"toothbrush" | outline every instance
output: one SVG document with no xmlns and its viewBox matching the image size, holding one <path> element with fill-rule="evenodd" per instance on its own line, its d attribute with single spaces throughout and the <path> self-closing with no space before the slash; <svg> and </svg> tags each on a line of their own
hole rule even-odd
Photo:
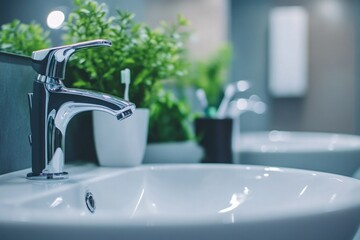
<svg viewBox="0 0 360 240">
<path fill-rule="evenodd" d="M 222 119 L 226 117 L 226 113 L 227 109 L 232 97 L 233 97 L 236 91 L 236 89 L 233 84 L 228 84 L 225 89 L 224 97 L 223 98 L 218 109 L 216 116 L 217 118 Z"/>
<path fill-rule="evenodd" d="M 250 87 L 250 85 L 248 81 L 244 80 L 239 80 L 239 81 L 232 83 L 230 83 L 226 86 L 224 96 L 221 102 L 216 115 L 218 117 L 217 118 L 221 119 L 226 117 L 226 113 L 228 110 L 229 104 L 231 100 L 237 92 L 243 92 L 247 91 Z"/>
<path fill-rule="evenodd" d="M 124 100 L 129 101 L 129 93 L 130 77 L 130 70 L 127 68 L 121 71 L 121 83 L 124 84 L 125 84 Z"/>
<path fill-rule="evenodd" d="M 196 90 L 196 96 L 199 102 L 204 114 L 207 115 L 208 103 L 206 94 L 204 90 L 205 89 L 200 88 Z"/>
</svg>

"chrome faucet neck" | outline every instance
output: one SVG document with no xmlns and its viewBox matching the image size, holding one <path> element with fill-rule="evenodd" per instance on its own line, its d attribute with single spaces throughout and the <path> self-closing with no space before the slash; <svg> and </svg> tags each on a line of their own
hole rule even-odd
<svg viewBox="0 0 360 240">
<path fill-rule="evenodd" d="M 45 49 L 33 52 L 32 57 L 33 61 L 32 64 L 35 71 L 42 75 L 47 76 L 51 78 L 58 79 L 64 79 L 65 77 L 66 64 L 73 53 L 80 49 L 101 46 L 105 46 L 110 47 L 112 42 L 107 40 L 101 39 L 89 41 L 68 45 L 52 48 Z"/>
<path fill-rule="evenodd" d="M 67 59 L 75 50 L 91 46 L 99 46 L 100 43 L 106 43 L 109 47 L 109 41 L 103 40 L 95 40 L 82 43 L 49 49 L 41 50 L 33 53 L 33 67 L 39 74 L 33 85 L 33 93 L 29 95 L 31 126 L 31 133 L 32 157 L 32 172 L 27 175 L 27 179 L 63 179 L 68 177 L 68 173 L 63 170 L 65 159 L 65 134 L 67 126 L 71 119 L 77 114 L 84 111 L 88 111 L 97 110 L 106 112 L 114 116 L 119 120 L 129 117 L 135 109 L 135 105 L 127 101 L 104 94 L 75 89 L 68 89 L 62 83 L 62 78 L 65 74 L 64 69 Z M 64 54 L 65 50 L 70 52 L 63 58 L 65 62 L 57 63 L 61 58 L 58 54 Z"/>
</svg>

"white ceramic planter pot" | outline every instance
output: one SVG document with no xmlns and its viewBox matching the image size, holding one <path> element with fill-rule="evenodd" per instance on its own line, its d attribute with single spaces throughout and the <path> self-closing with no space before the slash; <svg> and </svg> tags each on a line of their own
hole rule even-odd
<svg viewBox="0 0 360 240">
<path fill-rule="evenodd" d="M 154 143 L 148 144 L 146 150 L 144 159 L 143 163 L 199 163 L 202 159 L 204 153 L 202 148 L 194 141 L 185 141 L 181 142 L 176 142 Z"/>
<path fill-rule="evenodd" d="M 135 110 L 134 114 L 130 117 L 121 121 L 116 120 L 114 117 L 106 113 L 98 111 L 93 111 L 93 122 L 95 145 L 100 166 L 107 166 L 126 167 L 135 166 L 141 164 L 143 159 L 146 147 L 148 131 L 149 114 L 149 110 L 144 108 Z"/>
</svg>

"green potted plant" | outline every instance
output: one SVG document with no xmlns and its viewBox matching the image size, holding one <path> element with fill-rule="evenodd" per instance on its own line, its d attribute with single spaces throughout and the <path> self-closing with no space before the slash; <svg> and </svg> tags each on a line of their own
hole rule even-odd
<svg viewBox="0 0 360 240">
<path fill-rule="evenodd" d="M 49 32 L 44 30 L 38 23 L 32 22 L 28 24 L 22 23 L 16 19 L 11 22 L 1 26 L 0 37 L 0 51 L 28 56 L 31 56 L 32 52 L 38 50 L 50 47 L 51 46 L 51 42 L 49 38 Z"/>
<path fill-rule="evenodd" d="M 205 95 L 207 102 L 207 109 L 202 109 L 207 117 L 214 117 L 224 92 L 224 85 L 228 79 L 228 75 L 230 66 L 231 56 L 231 46 L 228 44 L 223 44 L 217 51 L 204 60 L 200 60 L 193 62 L 189 71 L 188 77 L 183 81 L 179 82 L 179 87 L 182 88 L 190 86 L 196 89 L 202 89 Z"/>
<path fill-rule="evenodd" d="M 100 4 L 94 1 L 87 1 L 75 0 L 75 8 L 70 15 L 65 25 L 64 41 L 69 44 L 99 38 L 110 39 L 113 43 L 111 48 L 97 49 L 81 52 L 73 56 L 68 68 L 68 80 L 70 80 L 70 86 L 94 90 L 111 94 L 120 97 L 124 97 L 125 85 L 120 82 L 120 71 L 126 68 L 131 72 L 131 79 L 129 94 L 129 100 L 135 103 L 138 109 L 148 108 L 150 116 L 149 121 L 148 141 L 150 145 L 154 144 L 186 141 L 192 138 L 192 132 L 190 128 L 190 111 L 185 101 L 179 100 L 169 91 L 164 88 L 164 81 L 170 79 L 180 79 L 187 75 L 189 64 L 186 54 L 185 42 L 189 34 L 184 29 L 188 22 L 180 15 L 175 23 L 162 23 L 160 27 L 153 29 L 142 23 L 135 23 L 133 14 L 127 12 L 117 11 L 116 16 L 107 16 L 106 4 Z M 98 118 L 94 115 L 94 123 L 96 124 Z"/>
</svg>

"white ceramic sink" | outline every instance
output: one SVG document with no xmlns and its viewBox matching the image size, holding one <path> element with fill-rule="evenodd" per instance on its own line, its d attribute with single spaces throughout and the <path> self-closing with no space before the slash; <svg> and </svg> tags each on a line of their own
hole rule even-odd
<svg viewBox="0 0 360 240">
<path fill-rule="evenodd" d="M 0 176 L 0 231 L 2 240 L 15 239 L 136 239 L 173 239 L 177 240 L 220 239 L 272 239 L 343 240 L 352 239 L 360 222 L 360 181 L 352 178 L 317 172 L 269 167 L 233 165 L 151 165 L 122 169 L 101 168 L 91 165 L 67 167 L 71 178 L 63 181 L 28 181 L 24 177 L 28 170 L 16 172 Z M 96 207 L 94 214 L 90 212 L 85 203 L 85 197 L 91 191 Z"/>
<path fill-rule="evenodd" d="M 239 163 L 246 164 L 267 165 L 271 166 L 299 168 L 334 173 L 349 176 L 353 176 L 360 166 L 360 136 L 328 133 L 304 132 L 295 132 L 272 131 L 268 132 L 259 132 L 245 133 L 241 134 L 234 146 L 235 151 L 239 154 Z"/>
</svg>

